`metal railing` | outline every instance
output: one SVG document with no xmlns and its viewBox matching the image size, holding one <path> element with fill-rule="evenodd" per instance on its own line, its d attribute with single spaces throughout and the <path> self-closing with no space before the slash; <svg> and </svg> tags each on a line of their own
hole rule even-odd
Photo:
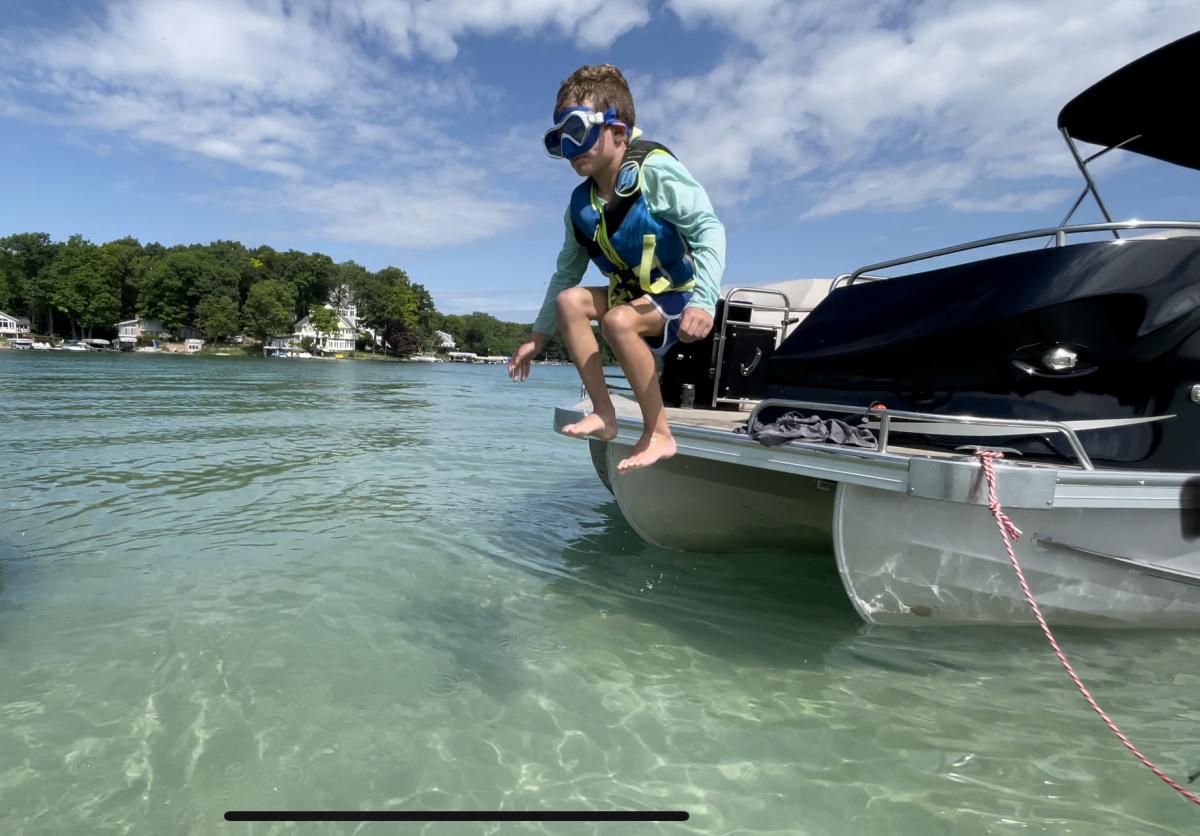
<svg viewBox="0 0 1200 836">
<path fill-rule="evenodd" d="M 755 327 L 776 332 L 775 341 L 776 348 L 786 334 L 790 316 L 793 311 L 790 300 L 786 293 L 778 290 L 752 287 L 735 287 L 726 295 L 721 318 L 717 333 L 716 348 L 713 366 L 714 383 L 712 400 L 709 406 L 714 407 L 719 403 L 756 403 L 754 399 L 722 397 L 720 393 L 721 377 L 728 333 L 731 326 Z M 777 312 L 781 314 L 780 324 L 752 323 L 753 315 L 755 311 Z M 750 298 L 736 299 L 737 295 L 751 293 L 781 298 L 782 302 L 781 306 L 759 304 Z M 742 322 L 729 320 L 729 312 L 732 307 L 749 309 L 750 321 Z"/>
<path fill-rule="evenodd" d="M 1064 246 L 1068 235 L 1123 230 L 1152 229 L 1183 229 L 1200 231 L 1200 221 L 1131 221 L 1052 227 L 987 238 L 865 266 L 850 273 L 838 276 L 831 287 L 831 292 L 842 284 L 849 286 L 860 280 L 883 280 L 891 277 L 866 274 L 894 267 L 971 250 L 1024 240 L 1051 236 L 1057 246 Z"/>
<path fill-rule="evenodd" d="M 747 426 L 752 428 L 762 410 L 770 408 L 798 409 L 813 412 L 829 412 L 867 415 L 880 420 L 877 438 L 876 452 L 886 453 L 892 421 L 913 421 L 1011 428 L 1022 431 L 1039 430 L 1061 433 L 1066 439 L 1078 464 L 1085 470 L 1094 470 L 1094 466 L 1074 430 L 1063 422 L 989 418 L 983 417 L 913 412 L 784 399 L 764 399 L 750 413 Z M 920 434 L 921 430 L 903 430 L 897 427 L 896 432 L 909 432 Z"/>
</svg>

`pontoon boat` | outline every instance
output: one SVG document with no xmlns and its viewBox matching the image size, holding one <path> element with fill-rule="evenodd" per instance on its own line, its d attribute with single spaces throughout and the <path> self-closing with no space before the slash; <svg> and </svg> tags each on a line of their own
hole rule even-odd
<svg viewBox="0 0 1200 836">
<path fill-rule="evenodd" d="M 1088 164 L 1117 148 L 1200 170 L 1200 150 L 1177 102 L 1168 109 L 1158 92 L 1200 70 L 1200 32 L 1144 56 L 1085 90 L 1062 109 L 1057 125 L 1084 178 L 1084 189 L 1059 226 L 971 242 L 859 268 L 834 280 L 730 291 L 722 301 L 713 338 L 673 350 L 662 368 L 661 383 L 679 453 L 674 458 L 618 477 L 614 465 L 629 454 L 642 429 L 637 403 L 617 391 L 619 434 L 613 442 L 590 441 L 594 462 L 633 528 L 647 540 L 667 547 L 712 552 L 777 547 L 812 560 L 835 559 L 850 600 L 868 623 L 1025 623 L 1033 621 L 989 511 L 978 449 L 1001 450 L 1006 457 L 995 463 L 999 500 L 1023 535 L 1015 547 L 1034 594 L 1051 622 L 1102 626 L 1200 628 L 1200 221 L 1113 221 L 1094 183 Z M 790 421 L 845 422 L 868 447 L 799 439 L 768 447 L 752 438 L 790 413 Z M 1105 222 L 1070 226 L 1071 216 L 1090 193 Z M 591 407 L 586 400 L 556 409 L 555 429 L 581 418 Z M 975 256 L 990 247 L 1007 251 L 935 268 L 932 259 Z M 1103 149 L 1084 159 L 1078 141 Z"/>
</svg>

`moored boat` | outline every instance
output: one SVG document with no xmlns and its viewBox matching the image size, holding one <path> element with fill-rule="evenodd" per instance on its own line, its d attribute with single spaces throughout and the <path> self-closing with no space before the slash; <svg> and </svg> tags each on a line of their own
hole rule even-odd
<svg viewBox="0 0 1200 836">
<path fill-rule="evenodd" d="M 617 476 L 615 468 L 642 432 L 634 401 L 617 393 L 619 435 L 612 442 L 591 441 L 593 460 L 635 531 L 658 545 L 710 552 L 778 546 L 815 559 L 835 559 L 848 596 L 864 619 L 873 623 L 1025 623 L 1034 621 L 989 511 L 981 448 L 1004 453 L 994 464 L 999 501 L 1024 536 L 1014 545 L 1035 597 L 1053 622 L 1103 626 L 1200 628 L 1200 385 L 1200 221 L 1112 221 L 1087 164 L 1117 148 L 1200 170 L 1200 155 L 1175 111 L 1163 112 L 1157 98 L 1138 94 L 1198 69 L 1199 32 L 1157 50 L 1099 81 L 1062 108 L 1058 127 L 1085 180 L 1082 193 L 1059 226 L 994 237 L 863 267 L 808 289 L 737 289 L 724 297 L 712 339 L 671 351 L 660 377 L 679 454 L 646 469 Z M 929 266 L 934 259 L 1024 243 L 1038 247 L 942 267 Z M 750 437 L 787 423 L 808 422 L 795 440 L 769 448 Z M 1079 205 L 1091 194 L 1106 220 L 1101 224 L 1067 225 Z M 850 428 L 857 444 L 839 444 L 811 439 L 832 427 Z M 590 407 L 586 401 L 558 408 L 556 428 L 579 419 Z M 1084 160 L 1076 141 L 1099 145 L 1103 150 Z"/>
</svg>

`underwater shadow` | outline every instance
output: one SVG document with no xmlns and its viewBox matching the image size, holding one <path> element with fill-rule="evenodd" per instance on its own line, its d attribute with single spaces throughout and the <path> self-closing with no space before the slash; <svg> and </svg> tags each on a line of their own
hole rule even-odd
<svg viewBox="0 0 1200 836">
<path fill-rule="evenodd" d="M 548 590 L 562 599 L 605 615 L 629 618 L 664 629 L 689 648 L 731 662 L 785 670 L 836 671 L 871 669 L 907 678 L 969 672 L 974 675 L 1007 676 L 1031 654 L 1045 654 L 1046 642 L 1037 626 L 983 625 L 935 626 L 885 626 L 865 624 L 845 593 L 833 554 L 788 553 L 777 549 L 728 555 L 682 552 L 659 548 L 643 541 L 627 522 L 610 494 L 592 480 L 568 480 L 542 487 L 517 508 L 504 513 L 494 536 L 504 545 L 493 552 L 548 583 Z M 1128 646 L 1132 631 L 1060 628 L 1059 632 L 1080 652 L 1099 653 Z M 528 509 L 541 509 L 532 518 Z"/>
<path fill-rule="evenodd" d="M 522 562 L 523 568 L 543 576 L 552 575 L 551 588 L 608 614 L 620 614 L 667 629 L 683 643 L 705 653 L 730 659 L 787 668 L 820 666 L 825 649 L 862 634 L 866 628 L 848 600 L 832 555 L 761 551 L 733 554 L 713 554 L 673 551 L 646 543 L 632 530 L 609 493 L 597 491 L 587 497 L 598 501 L 585 504 L 570 501 L 570 489 L 543 495 L 530 503 L 549 514 L 573 515 L 574 531 L 560 532 L 556 542 L 528 543 L 542 558 Z M 512 528 L 504 537 L 520 537 L 529 530 L 529 518 L 505 520 Z"/>
</svg>

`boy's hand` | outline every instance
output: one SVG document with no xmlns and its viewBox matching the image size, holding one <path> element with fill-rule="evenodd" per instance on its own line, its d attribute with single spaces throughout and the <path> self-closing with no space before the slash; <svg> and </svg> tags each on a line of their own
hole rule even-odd
<svg viewBox="0 0 1200 836">
<path fill-rule="evenodd" d="M 543 340 L 538 340 L 536 334 L 520 346 L 510 359 L 508 366 L 508 373 L 511 379 L 518 382 L 524 382 L 528 377 L 531 370 L 531 362 L 543 348 Z"/>
<path fill-rule="evenodd" d="M 712 329 L 714 320 L 712 315 L 696 307 L 686 307 L 680 320 L 679 333 L 680 341 L 687 343 L 704 339 Z"/>
</svg>

